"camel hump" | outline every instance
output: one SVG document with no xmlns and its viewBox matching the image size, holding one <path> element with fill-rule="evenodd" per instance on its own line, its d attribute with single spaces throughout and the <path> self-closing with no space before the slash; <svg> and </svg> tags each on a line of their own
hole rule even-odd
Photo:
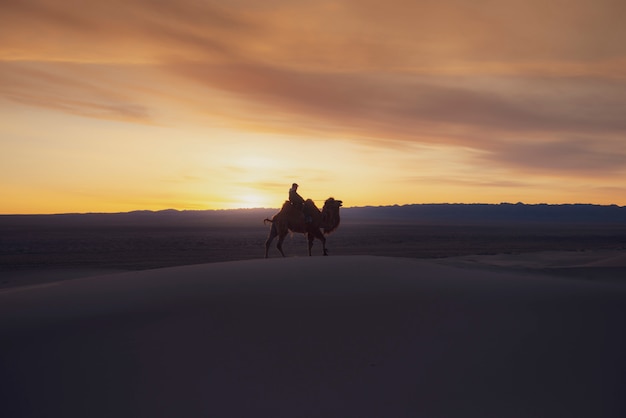
<svg viewBox="0 0 626 418">
<path fill-rule="evenodd" d="M 306 208 L 307 207 L 312 208 L 318 210 L 319 210 L 316 205 L 315 202 L 311 199 L 306 199 L 304 204 Z"/>
</svg>

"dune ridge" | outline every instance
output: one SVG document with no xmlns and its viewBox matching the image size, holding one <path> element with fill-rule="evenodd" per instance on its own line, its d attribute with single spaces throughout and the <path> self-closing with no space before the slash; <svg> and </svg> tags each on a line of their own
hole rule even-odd
<svg viewBox="0 0 626 418">
<path fill-rule="evenodd" d="M 423 260 L 365 256 L 332 257 L 307 257 L 215 263 L 113 274 L 12 289 L 0 293 L 0 331 L 5 340 L 0 352 L 3 404 L 10 416 L 191 416 L 358 417 L 458 416 L 611 417 L 624 416 L 626 334 L 622 323 L 626 313 L 626 287 L 503 271 L 460 268 Z"/>
</svg>

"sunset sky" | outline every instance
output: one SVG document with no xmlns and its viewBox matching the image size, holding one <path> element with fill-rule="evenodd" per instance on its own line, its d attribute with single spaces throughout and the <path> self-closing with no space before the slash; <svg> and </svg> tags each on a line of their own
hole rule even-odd
<svg viewBox="0 0 626 418">
<path fill-rule="evenodd" d="M 384 1 L 264 0 L 201 1 L 197 0 L 0 0 L 0 213 L 116 212 L 143 209 L 222 209 L 242 207 L 280 207 L 292 182 L 300 183 L 299 193 L 321 205 L 329 195 L 343 200 L 346 206 L 422 203 L 589 203 L 626 205 L 626 3 L 622 0 L 388 0 Z"/>
</svg>

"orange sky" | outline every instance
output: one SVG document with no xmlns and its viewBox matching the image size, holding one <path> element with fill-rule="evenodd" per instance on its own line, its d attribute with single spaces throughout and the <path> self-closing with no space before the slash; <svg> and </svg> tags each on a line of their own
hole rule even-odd
<svg viewBox="0 0 626 418">
<path fill-rule="evenodd" d="M 626 24 L 626 3 L 620 0 L 566 1 L 525 0 L 349 1 L 238 0 L 220 1 L 110 0 L 106 1 L 32 0 L 3 0 L 0 25 L 0 213 L 114 212 L 141 209 L 215 209 L 241 207 L 280 207 L 293 180 L 299 183 L 301 194 L 322 203 L 329 195 L 343 200 L 346 206 L 449 202 L 596 203 L 626 205 Z"/>
</svg>

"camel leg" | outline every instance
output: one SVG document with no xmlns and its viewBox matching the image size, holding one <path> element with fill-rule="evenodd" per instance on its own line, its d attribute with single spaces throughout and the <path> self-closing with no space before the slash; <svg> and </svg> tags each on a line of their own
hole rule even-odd
<svg viewBox="0 0 626 418">
<path fill-rule="evenodd" d="M 269 235 L 265 243 L 265 258 L 268 258 L 269 246 L 270 248 L 271 243 L 278 234 L 277 230 L 274 224 L 273 223 Z"/>
<path fill-rule="evenodd" d="M 280 252 L 283 257 L 285 257 L 285 255 L 282 248 L 282 245 L 287 235 L 287 232 L 279 234 L 279 240 L 278 238 L 277 248 Z"/>
<path fill-rule="evenodd" d="M 308 246 L 308 252 L 309 256 L 312 256 L 312 250 L 313 244 L 315 237 L 313 233 L 309 232 L 308 234 L 307 232 Z"/>
<path fill-rule="evenodd" d="M 319 234 L 318 238 L 321 240 L 322 244 L 323 254 L 324 256 L 328 256 L 328 253 L 325 245 L 326 243 L 326 239 L 322 233 L 318 231 L 319 233 Z"/>
<path fill-rule="evenodd" d="M 321 231 L 320 229 L 316 229 L 308 233 L 309 241 L 309 255 L 311 255 L 311 249 L 313 244 L 313 240 L 316 238 L 320 240 L 322 244 L 323 255 L 326 256 L 328 255 L 327 250 L 325 245 L 326 241 L 326 239 L 324 235 Z"/>
</svg>

